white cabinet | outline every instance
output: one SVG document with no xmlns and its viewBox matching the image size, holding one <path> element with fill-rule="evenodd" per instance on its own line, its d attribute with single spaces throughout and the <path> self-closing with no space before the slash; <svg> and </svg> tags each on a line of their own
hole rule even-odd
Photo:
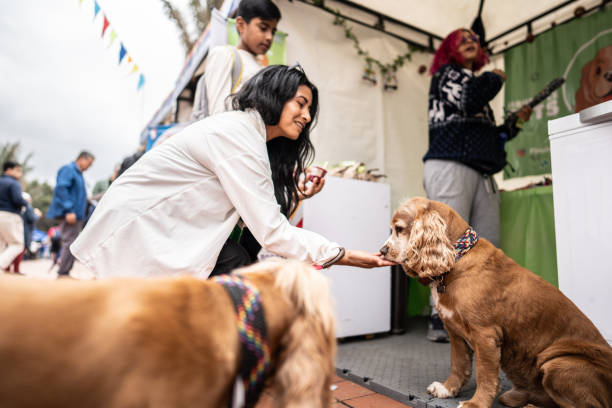
<svg viewBox="0 0 612 408">
<path fill-rule="evenodd" d="M 569 116 L 549 121 L 549 134 L 551 149 L 555 222 L 559 288 L 567 296 L 590 318 L 608 341 L 612 344 L 612 271 L 611 255 L 612 251 L 612 101 L 608 101 Z"/>
<path fill-rule="evenodd" d="M 303 201 L 303 227 L 318 233 L 348 249 L 355 249 L 376 252 L 380 249 L 388 237 L 390 229 L 390 188 L 387 184 L 332 177 L 326 177 L 326 184 L 323 190 L 312 198 Z M 337 337 L 344 337 L 390 331 L 391 314 L 391 272 L 389 267 L 366 269 L 344 266 L 334 266 L 324 271 L 332 279 L 332 290 L 335 298 L 338 322 Z"/>
</svg>

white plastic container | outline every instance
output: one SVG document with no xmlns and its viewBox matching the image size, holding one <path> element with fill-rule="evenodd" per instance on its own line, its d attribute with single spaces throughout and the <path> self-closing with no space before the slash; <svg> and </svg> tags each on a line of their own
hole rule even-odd
<svg viewBox="0 0 612 408">
<path fill-rule="evenodd" d="M 612 343 L 612 247 L 612 100 L 574 114 L 550 121 L 548 125 L 551 150 L 557 257 L 559 289 L 567 296 L 590 318 L 611 345 Z"/>
<path fill-rule="evenodd" d="M 312 198 L 303 201 L 303 225 L 305 229 L 317 232 L 347 248 L 376 252 L 380 249 L 388 237 L 390 229 L 390 186 L 386 184 L 327 176 L 324 189 Z M 391 267 L 367 269 L 345 266 L 333 266 L 324 272 L 332 279 L 332 290 L 335 298 L 338 324 L 336 335 L 340 338 L 359 335 L 388 332 L 391 325 Z"/>
</svg>

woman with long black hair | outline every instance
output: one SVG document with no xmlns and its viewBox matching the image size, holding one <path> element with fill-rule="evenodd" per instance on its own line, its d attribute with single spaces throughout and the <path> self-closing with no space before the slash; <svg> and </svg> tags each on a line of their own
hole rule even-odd
<svg viewBox="0 0 612 408">
<path fill-rule="evenodd" d="M 186 274 L 202 277 L 225 272 L 250 262 L 250 258 L 237 238 L 229 238 L 232 231 L 243 223 L 264 248 L 275 254 L 324 266 L 334 263 L 368 268 L 392 265 L 378 254 L 346 249 L 313 232 L 291 226 L 286 217 L 308 191 L 300 187 L 300 176 L 314 151 L 308 135 L 318 109 L 318 91 L 299 67 L 271 66 L 261 71 L 245 84 L 233 100 L 234 111 L 214 115 L 192 125 L 163 144 L 147 153 L 110 186 L 100 202 L 86 227 L 71 248 L 73 254 L 101 277 L 120 276 L 157 276 Z"/>
</svg>

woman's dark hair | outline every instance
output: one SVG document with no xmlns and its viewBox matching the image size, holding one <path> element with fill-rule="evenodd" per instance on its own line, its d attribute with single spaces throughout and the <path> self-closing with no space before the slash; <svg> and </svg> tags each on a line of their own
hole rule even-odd
<svg viewBox="0 0 612 408">
<path fill-rule="evenodd" d="M 264 20 L 281 20 L 281 14 L 279 9 L 271 0 L 242 0 L 234 14 L 236 17 L 240 16 L 245 20 L 247 24 L 254 18 L 258 17 Z"/>
<path fill-rule="evenodd" d="M 255 109 L 261 116 L 266 125 L 278 125 L 285 103 L 295 97 L 299 86 L 304 85 L 312 91 L 312 99 L 309 111 L 312 119 L 303 129 L 296 141 L 283 137 L 278 137 L 267 142 L 267 148 L 270 161 L 276 199 L 281 207 L 281 211 L 288 217 L 297 206 L 298 202 L 298 180 L 307 165 L 314 158 L 314 149 L 309 136 L 310 130 L 314 125 L 318 109 L 318 91 L 315 85 L 310 82 L 301 68 L 292 68 L 282 65 L 275 65 L 265 68 L 244 84 L 241 90 L 236 94 L 232 96 L 232 105 L 235 110 Z"/>
</svg>

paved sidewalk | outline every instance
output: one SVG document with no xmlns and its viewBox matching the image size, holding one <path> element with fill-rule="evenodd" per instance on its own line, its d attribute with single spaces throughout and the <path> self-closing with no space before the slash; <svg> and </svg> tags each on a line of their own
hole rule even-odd
<svg viewBox="0 0 612 408">
<path fill-rule="evenodd" d="M 409 407 L 383 395 L 370 390 L 343 378 L 335 376 L 332 387 L 335 388 L 333 392 L 334 401 L 329 408 L 344 408 L 348 407 L 357 408 L 398 408 Z M 274 408 L 274 395 L 266 391 L 255 408 Z"/>
<path fill-rule="evenodd" d="M 53 280 L 57 278 L 57 274 L 58 266 L 53 266 L 51 259 L 37 259 L 35 260 L 26 260 L 21 262 L 20 269 L 23 274 L 27 276 L 43 279 Z M 73 267 L 70 273 L 71 276 L 77 279 L 86 279 L 84 280 L 92 279 L 94 276 L 93 272 L 86 267 L 86 266 L 75 260 Z"/>
</svg>

